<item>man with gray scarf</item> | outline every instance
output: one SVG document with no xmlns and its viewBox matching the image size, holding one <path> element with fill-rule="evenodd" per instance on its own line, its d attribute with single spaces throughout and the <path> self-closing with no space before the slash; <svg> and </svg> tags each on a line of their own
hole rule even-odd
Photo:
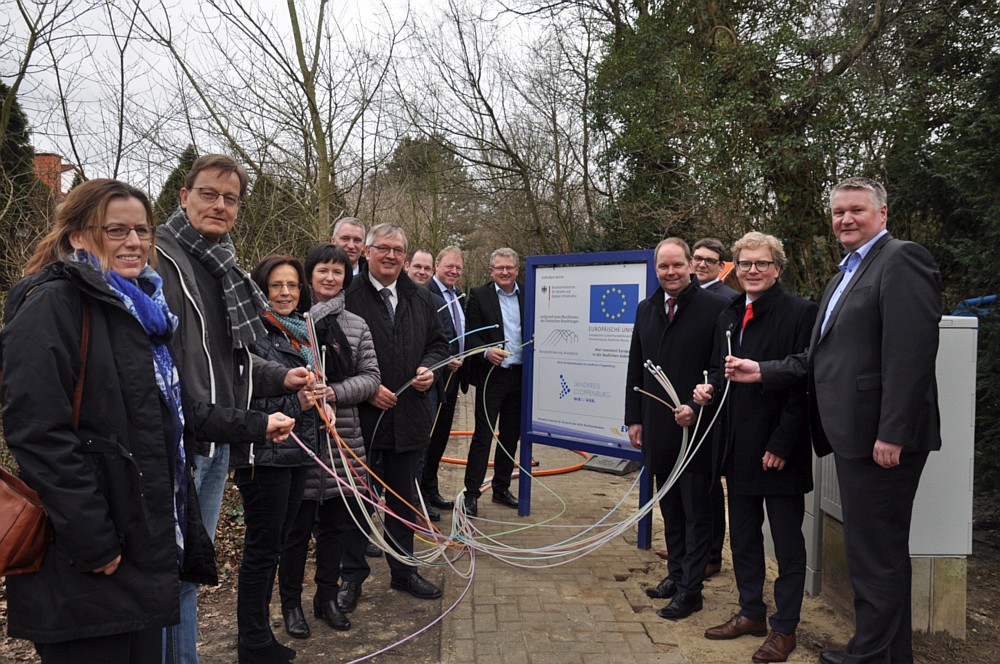
<svg viewBox="0 0 1000 664">
<path fill-rule="evenodd" d="M 308 383 L 309 372 L 303 368 L 289 370 L 279 364 L 262 361 L 248 351 L 254 339 L 265 334 L 259 315 L 269 304 L 248 275 L 238 267 L 230 234 L 248 187 L 248 173 L 229 156 L 209 153 L 195 161 L 180 192 L 180 207 L 157 231 L 157 268 L 162 276 L 164 296 L 172 312 L 181 319 L 174 348 L 183 369 L 186 387 L 194 398 L 226 407 L 249 408 L 251 396 L 266 396 L 299 389 Z M 195 459 L 197 488 L 204 524 L 213 542 L 228 471 L 229 447 L 225 440 L 203 445 Z M 197 593 L 194 584 L 181 583 L 180 625 L 167 630 L 165 663 L 197 664 Z"/>
</svg>

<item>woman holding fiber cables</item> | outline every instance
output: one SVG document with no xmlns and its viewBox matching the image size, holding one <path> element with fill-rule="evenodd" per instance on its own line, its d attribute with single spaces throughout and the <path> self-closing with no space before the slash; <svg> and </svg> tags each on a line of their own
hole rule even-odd
<svg viewBox="0 0 1000 664">
<path fill-rule="evenodd" d="M 270 629 L 268 608 L 282 546 L 298 511 L 308 466 L 314 465 L 309 453 L 291 439 L 279 444 L 245 444 L 232 446 L 230 464 L 235 469 L 234 480 L 243 500 L 246 529 L 242 562 L 239 572 L 237 608 L 239 643 L 248 646 L 276 641 Z M 267 257 L 253 269 L 251 277 L 267 296 L 272 309 L 261 316 L 268 335 L 257 340 L 251 349 L 256 355 L 291 368 L 313 366 L 315 361 L 303 315 L 309 304 L 309 291 L 302 264 L 293 257 L 273 255 Z M 267 412 L 286 412 L 296 416 L 295 434 L 315 452 L 324 423 L 313 408 L 320 403 L 327 411 L 327 418 L 333 422 L 333 411 L 326 403 L 327 389 L 322 382 L 317 382 L 312 389 L 275 397 L 260 397 L 253 400 L 254 408 Z M 279 652 L 271 653 L 272 659 L 247 659 L 241 651 L 240 661 L 281 661 Z"/>
<path fill-rule="evenodd" d="M 308 469 L 303 500 L 282 552 L 279 573 L 279 587 L 286 630 L 292 637 L 305 638 L 311 633 L 301 610 L 301 597 L 307 546 L 314 529 L 317 535 L 316 558 L 316 594 L 313 601 L 314 615 L 336 630 L 350 630 L 351 624 L 345 614 L 353 611 L 360 595 L 361 585 L 371 572 L 364 556 L 367 538 L 354 521 L 364 522 L 366 507 L 344 486 L 316 464 Z M 364 476 L 365 450 L 356 405 L 366 401 L 376 392 L 381 380 L 371 335 L 367 325 L 360 317 L 344 310 L 344 291 L 352 277 L 350 260 L 343 250 L 331 244 L 320 244 L 310 250 L 305 261 L 305 274 L 312 291 L 313 305 L 310 312 L 319 353 L 316 363 L 326 381 L 330 401 L 336 405 L 336 432 L 353 454 L 346 455 L 353 469 L 342 464 L 336 441 L 320 440 L 319 455 L 346 483 L 351 477 Z"/>
</svg>

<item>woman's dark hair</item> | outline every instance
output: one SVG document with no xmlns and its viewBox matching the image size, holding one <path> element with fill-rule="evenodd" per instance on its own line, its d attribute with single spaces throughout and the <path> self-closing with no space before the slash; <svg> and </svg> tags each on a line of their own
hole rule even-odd
<svg viewBox="0 0 1000 664">
<path fill-rule="evenodd" d="M 295 310 L 300 313 L 304 313 L 308 311 L 311 304 L 311 291 L 305 270 L 301 262 L 296 258 L 285 255 L 268 255 L 251 271 L 251 277 L 267 298 L 269 290 L 268 283 L 271 273 L 275 268 L 286 265 L 295 269 L 300 285 L 299 300 Z"/>
<path fill-rule="evenodd" d="M 306 255 L 305 266 L 305 272 L 307 280 L 311 284 L 312 275 L 315 268 L 318 264 L 325 263 L 342 263 L 345 268 L 344 282 L 342 288 L 345 292 L 353 280 L 353 270 L 350 259 L 344 250 L 334 244 L 328 243 L 324 243 L 313 246 Z"/>
</svg>

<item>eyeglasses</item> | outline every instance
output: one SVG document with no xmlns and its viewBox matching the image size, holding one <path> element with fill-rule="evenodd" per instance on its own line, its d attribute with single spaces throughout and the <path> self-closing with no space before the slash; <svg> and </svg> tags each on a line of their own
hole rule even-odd
<svg viewBox="0 0 1000 664">
<path fill-rule="evenodd" d="M 155 228 L 147 225 L 130 227 L 122 225 L 109 225 L 100 227 L 108 237 L 113 240 L 125 240 L 131 232 L 135 232 L 137 237 L 140 241 L 147 242 L 151 241 L 155 234 Z"/>
<path fill-rule="evenodd" d="M 238 208 L 242 205 L 242 201 L 238 196 L 230 194 L 223 194 L 211 188 L 203 187 L 191 187 L 192 191 L 196 191 L 201 201 L 208 204 L 214 204 L 221 195 L 227 208 Z"/>
<path fill-rule="evenodd" d="M 295 283 L 277 282 L 267 283 L 269 290 L 279 292 L 283 289 L 287 289 L 291 293 L 297 292 L 301 289 L 301 284 Z"/>
<path fill-rule="evenodd" d="M 384 245 L 372 245 L 372 249 L 377 253 L 381 255 L 385 255 L 391 253 L 397 257 L 403 257 L 406 253 L 403 248 L 392 247 Z"/>
<path fill-rule="evenodd" d="M 491 270 L 502 273 L 507 272 L 514 272 L 518 270 L 518 266 L 491 266 Z"/>
<path fill-rule="evenodd" d="M 694 255 L 692 259 L 694 263 L 704 263 L 708 265 L 713 266 L 722 262 L 718 259 L 712 258 L 702 256 Z"/>
<path fill-rule="evenodd" d="M 752 267 L 756 267 L 759 272 L 767 271 L 771 265 L 775 264 L 775 261 L 737 261 L 736 263 L 737 269 L 741 272 L 749 272 Z"/>
</svg>

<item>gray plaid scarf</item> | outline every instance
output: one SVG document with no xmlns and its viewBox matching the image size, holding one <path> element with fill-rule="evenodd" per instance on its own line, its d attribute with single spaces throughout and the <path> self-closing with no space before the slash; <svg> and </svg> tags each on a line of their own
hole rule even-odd
<svg viewBox="0 0 1000 664">
<path fill-rule="evenodd" d="M 248 347 L 258 338 L 267 335 L 259 315 L 270 307 L 263 294 L 247 273 L 236 265 L 235 247 L 228 233 L 217 243 L 211 243 L 193 228 L 183 208 L 179 207 L 166 222 L 157 228 L 158 232 L 166 233 L 175 238 L 184 251 L 197 260 L 215 277 L 221 277 L 234 348 Z"/>
</svg>

